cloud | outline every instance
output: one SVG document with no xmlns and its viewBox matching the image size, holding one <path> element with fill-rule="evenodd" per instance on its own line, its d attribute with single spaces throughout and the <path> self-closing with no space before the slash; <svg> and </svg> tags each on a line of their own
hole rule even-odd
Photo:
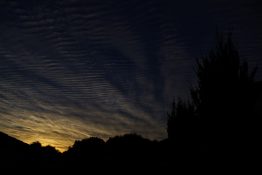
<svg viewBox="0 0 262 175">
<path fill-rule="evenodd" d="M 37 140 L 45 144 L 50 144 L 62 150 L 73 144 L 74 140 L 92 136 L 105 138 L 130 132 L 135 132 L 151 139 L 162 139 L 166 137 L 166 113 L 174 96 L 186 97 L 194 78 L 194 59 L 199 54 L 196 50 L 203 46 L 210 45 L 208 31 L 212 26 L 209 20 L 221 21 L 233 19 L 222 17 L 210 3 L 199 8 L 189 9 L 181 12 L 181 7 L 189 7 L 184 3 L 179 3 L 174 1 L 167 3 L 160 1 L 109 1 L 105 3 L 71 0 L 60 2 L 46 1 L 35 3 L 33 1 L 21 2 L 17 0 L 1 2 L 0 10 L 1 29 L 0 36 L 0 130 L 29 143 Z M 191 17 L 188 10 L 192 10 L 198 14 L 196 18 Z M 234 10 L 235 17 L 240 16 L 239 11 Z M 205 36 L 200 33 L 208 32 Z M 231 16 L 229 12 L 224 16 Z M 214 14 L 210 15 L 207 9 Z M 261 43 L 258 38 L 256 43 Z M 191 34 L 193 26 L 195 30 Z"/>
</svg>

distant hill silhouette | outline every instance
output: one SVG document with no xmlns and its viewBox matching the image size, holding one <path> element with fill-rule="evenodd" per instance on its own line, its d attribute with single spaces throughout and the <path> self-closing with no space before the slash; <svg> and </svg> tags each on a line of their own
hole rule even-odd
<svg viewBox="0 0 262 175">
<path fill-rule="evenodd" d="M 48 146 L 42 147 L 40 143 L 34 143 L 30 145 L 25 143 L 6 134 L 2 132 L 0 132 L 0 167 L 3 168 L 7 169 L 14 168 L 25 168 L 29 166 L 29 165 L 35 168 L 45 166 L 50 168 L 54 167 L 58 165 L 61 154 L 54 147 Z"/>
<path fill-rule="evenodd" d="M 29 145 L 21 141 L 7 135 L 7 134 L 0 132 L 0 160 L 1 166 L 8 166 L 14 164 L 19 164 L 20 162 L 29 161 L 28 152 L 29 154 Z"/>
</svg>

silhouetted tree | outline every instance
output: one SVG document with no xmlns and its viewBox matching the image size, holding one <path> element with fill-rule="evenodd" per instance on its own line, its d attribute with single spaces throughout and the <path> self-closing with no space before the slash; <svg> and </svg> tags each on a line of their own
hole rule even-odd
<svg viewBox="0 0 262 175">
<path fill-rule="evenodd" d="M 255 69 L 250 72 L 246 61 L 241 62 L 238 52 L 233 43 L 230 35 L 226 38 L 222 35 L 217 37 L 217 44 L 215 49 L 211 50 L 209 54 L 197 60 L 197 67 L 196 72 L 198 80 L 196 87 L 191 89 L 191 93 L 192 103 L 186 103 L 181 100 L 173 104 L 171 113 L 168 113 L 168 124 L 167 129 L 169 140 L 184 146 L 190 143 L 194 148 L 194 144 L 207 145 L 211 151 L 219 154 L 222 152 L 226 153 L 239 151 L 246 144 L 242 142 L 247 139 L 250 127 L 247 123 L 251 120 L 252 114 L 252 110 L 255 100 L 254 81 Z"/>
<path fill-rule="evenodd" d="M 42 146 L 40 142 L 37 141 L 32 143 L 31 142 L 30 147 L 33 151 L 34 150 L 38 151 L 41 150 Z"/>
<path fill-rule="evenodd" d="M 91 137 L 89 138 L 75 141 L 74 145 L 67 150 L 69 151 L 64 152 L 64 158 L 67 164 L 69 164 L 69 166 L 75 166 L 79 168 L 85 166 L 85 164 L 89 164 L 91 166 L 99 165 L 99 161 L 102 164 L 104 162 L 105 148 L 105 143 L 102 139 L 95 137 Z"/>
<path fill-rule="evenodd" d="M 209 144 L 214 151 L 229 151 L 236 148 L 236 143 L 240 142 L 240 137 L 243 137 L 243 130 L 245 127 L 245 120 L 247 121 L 251 114 L 252 108 L 254 101 L 254 93 L 252 89 L 254 88 L 254 81 L 255 69 L 250 73 L 249 73 L 247 61 L 241 62 L 238 52 L 233 43 L 230 34 L 226 39 L 222 36 L 218 37 L 218 42 L 216 48 L 210 51 L 209 55 L 201 58 L 197 63 L 197 68 L 198 86 L 191 91 L 192 98 L 197 110 L 197 114 L 200 120 L 201 135 L 202 137 L 201 141 Z"/>
<path fill-rule="evenodd" d="M 175 141 L 178 143 L 180 142 L 184 142 L 184 141 L 189 139 L 190 135 L 194 134 L 192 133 L 191 133 L 194 126 L 192 126 L 193 122 L 193 121 L 195 118 L 195 113 L 194 115 L 195 110 L 194 106 L 192 103 L 188 102 L 187 103 L 182 101 L 180 98 L 176 104 L 175 100 L 172 105 L 172 109 L 170 113 L 168 113 L 168 118 L 167 129 L 168 137 L 172 142 Z"/>
<path fill-rule="evenodd" d="M 145 167 L 149 168 L 156 165 L 160 166 L 160 161 L 156 159 L 159 158 L 158 150 L 157 150 L 156 146 L 156 142 L 151 141 L 142 137 L 142 136 L 135 134 L 127 134 L 120 136 L 116 136 L 112 138 L 111 138 L 106 142 L 107 150 L 110 162 L 113 162 L 119 165 L 120 167 L 132 170 L 133 167 L 140 168 L 145 168 Z"/>
</svg>

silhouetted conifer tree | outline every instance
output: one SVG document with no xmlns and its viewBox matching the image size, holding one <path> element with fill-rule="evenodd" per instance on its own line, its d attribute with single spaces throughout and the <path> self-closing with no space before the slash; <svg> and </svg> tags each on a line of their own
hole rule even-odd
<svg viewBox="0 0 262 175">
<path fill-rule="evenodd" d="M 244 128 L 244 120 L 250 117 L 251 110 L 254 99 L 252 88 L 254 88 L 254 81 L 255 69 L 249 74 L 247 61 L 242 63 L 242 64 L 237 50 L 234 45 L 230 36 L 225 40 L 223 36 L 220 36 L 215 50 L 211 50 L 208 56 L 204 57 L 197 62 L 197 68 L 198 86 L 191 91 L 193 101 L 196 106 L 197 112 L 201 122 L 202 134 L 204 140 L 205 140 L 216 149 L 230 149 L 230 146 L 235 145 L 235 144 L 239 138 L 241 132 Z"/>
<path fill-rule="evenodd" d="M 198 80 L 196 87 L 191 90 L 191 95 L 193 104 L 187 105 L 181 101 L 173 105 L 172 113 L 168 114 L 169 118 L 168 123 L 168 135 L 170 139 L 185 137 L 185 130 L 186 126 L 190 125 L 189 132 L 193 128 L 197 130 L 198 140 L 201 143 L 209 145 L 212 151 L 219 153 L 224 152 L 235 152 L 240 150 L 245 135 L 247 135 L 247 124 L 252 114 L 252 109 L 255 97 L 253 87 L 254 89 L 254 81 L 255 69 L 250 73 L 247 62 L 241 62 L 238 52 L 233 43 L 230 34 L 226 39 L 221 34 L 218 38 L 216 47 L 207 55 L 198 60 L 196 72 Z M 192 127 L 187 120 L 188 116 L 194 116 L 194 121 L 197 127 Z M 177 139 L 181 141 L 183 139 Z"/>
<path fill-rule="evenodd" d="M 173 101 L 172 110 L 168 115 L 168 121 L 167 128 L 168 136 L 170 143 L 176 147 L 180 150 L 182 149 L 187 152 L 188 152 L 194 148 L 195 141 L 196 127 L 197 121 L 196 123 L 195 113 L 195 109 L 194 105 L 190 102 L 184 102 L 180 99 L 176 102 L 178 103 L 174 102 Z"/>
</svg>

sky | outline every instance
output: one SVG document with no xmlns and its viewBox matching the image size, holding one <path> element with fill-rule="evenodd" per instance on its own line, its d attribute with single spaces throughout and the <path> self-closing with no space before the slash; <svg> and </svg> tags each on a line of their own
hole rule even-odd
<svg viewBox="0 0 262 175">
<path fill-rule="evenodd" d="M 49 0 L 40 1 L 36 0 L 0 0 L 0 131 L 4 132 L 27 143 L 39 141 L 44 145 L 51 145 L 61 151 L 65 150 L 77 140 L 90 137 L 99 137 L 106 140 L 110 137 L 127 133 L 136 133 L 153 140 L 160 140 L 167 137 L 166 129 L 167 113 L 170 109 L 172 100 L 177 97 L 188 99 L 190 88 L 195 85 L 196 79 L 195 75 L 196 59 L 206 54 L 215 44 L 215 32 L 232 32 L 234 41 L 242 59 L 247 60 L 251 67 L 258 66 L 256 80 L 262 80 L 262 10 L 262 4 L 260 0 L 186 0 L 182 1 L 174 0 L 112 0 L 108 1 L 86 0 L 65 0 L 61 1 Z"/>
</svg>

